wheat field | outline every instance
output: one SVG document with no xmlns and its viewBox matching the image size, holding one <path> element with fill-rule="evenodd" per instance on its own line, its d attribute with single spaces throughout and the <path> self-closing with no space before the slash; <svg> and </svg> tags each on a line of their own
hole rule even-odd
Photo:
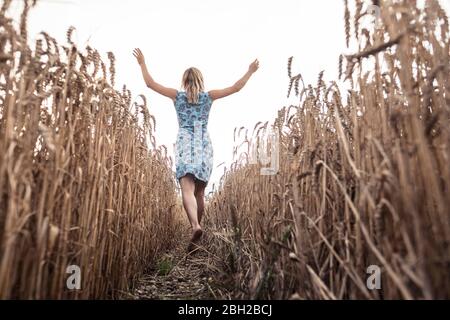
<svg viewBox="0 0 450 320">
<path fill-rule="evenodd" d="M 230 299 L 450 299 L 450 165 L 450 38 L 448 17 L 437 0 L 429 0 L 423 9 L 416 1 L 403 0 L 387 1 L 345 0 L 345 30 L 347 46 L 357 46 L 355 54 L 336 57 L 340 78 L 330 82 L 322 72 L 314 85 L 304 84 L 301 74 L 292 73 L 298 62 L 290 57 L 287 68 L 288 95 L 298 98 L 298 104 L 282 108 L 272 123 L 258 123 L 251 131 L 244 128 L 235 131 L 235 161 L 222 178 L 216 191 L 208 198 L 206 223 L 208 258 L 205 267 L 223 289 L 214 296 Z M 33 45 L 29 43 L 26 18 L 37 1 L 26 1 L 17 27 L 7 13 L 12 0 L 3 0 L 0 12 L 0 299 L 90 299 L 116 298 L 130 290 L 149 265 L 180 242 L 186 220 L 181 206 L 170 158 L 165 147 L 158 147 L 155 140 L 156 123 L 143 94 L 134 101 L 129 89 L 115 90 L 115 56 L 110 51 L 105 62 L 97 50 L 90 47 L 78 48 L 72 40 L 73 28 L 68 29 L 66 43 L 62 44 L 43 31 Z M 278 134 L 279 169 L 276 175 L 261 175 L 262 165 L 251 162 L 253 151 L 264 143 L 267 128 Z M 66 289 L 67 268 L 72 265 L 80 266 L 83 272 L 81 291 Z M 381 290 L 370 290 L 367 284 L 368 270 L 372 265 L 381 269 Z M 380 5 L 380 22 L 375 26 L 368 10 L 372 4 Z"/>
<path fill-rule="evenodd" d="M 120 91 L 114 89 L 114 54 L 108 53 L 109 63 L 103 62 L 98 51 L 89 47 L 82 51 L 71 41 L 72 28 L 67 31 L 67 44 L 61 45 L 43 31 L 33 47 L 27 45 L 27 13 L 35 2 L 27 1 L 20 20 L 20 29 L 16 30 L 11 19 L 4 15 L 11 1 L 3 1 L 0 12 L 0 204 L 0 298 L 47 299 L 80 299 L 114 297 L 122 290 L 128 290 L 130 284 L 159 253 L 170 247 L 178 227 L 180 208 L 169 159 L 164 148 L 156 146 L 154 139 L 155 119 L 150 115 L 144 96 L 133 102 L 131 92 L 125 87 Z M 66 289 L 67 269 L 71 265 L 80 266 L 82 274 L 81 291 L 71 291 Z"/>
<path fill-rule="evenodd" d="M 371 2 L 358 0 L 350 3 L 346 0 L 345 25 L 348 46 L 353 42 L 359 44 L 359 53 L 339 57 L 340 75 L 352 88 L 342 93 L 336 81 L 325 82 L 323 73 L 319 75 L 316 85 L 304 85 L 301 75 L 292 75 L 293 58 L 288 60 L 289 92 L 299 97 L 299 103 L 281 109 L 274 123 L 258 123 L 252 132 L 242 128 L 234 133 L 237 142 L 244 150 L 222 179 L 219 190 L 213 195 L 209 207 L 209 225 L 215 233 L 213 248 L 219 253 L 215 262 L 220 270 L 219 276 L 239 298 L 270 299 L 450 299 L 450 202 L 449 192 L 450 174 L 450 63 L 448 18 L 437 0 L 429 0 L 425 8 L 419 10 L 416 1 L 381 1 L 381 22 L 378 28 L 364 28 L 364 20 L 371 19 L 366 10 Z M 260 175 L 261 165 L 252 165 L 249 160 L 254 144 L 262 143 L 267 127 L 279 133 L 279 173 L 273 176 Z M 381 290 L 369 290 L 367 286 L 368 268 L 373 265 L 381 269 Z"/>
</svg>

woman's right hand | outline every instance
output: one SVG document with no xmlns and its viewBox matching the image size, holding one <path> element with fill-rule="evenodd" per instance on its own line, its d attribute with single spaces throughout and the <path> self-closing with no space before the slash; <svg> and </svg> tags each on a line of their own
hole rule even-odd
<svg viewBox="0 0 450 320">
<path fill-rule="evenodd" d="M 259 68 L 259 63 L 258 59 L 255 59 L 255 61 L 251 63 L 249 67 L 249 71 L 252 73 L 255 73 Z"/>
</svg>

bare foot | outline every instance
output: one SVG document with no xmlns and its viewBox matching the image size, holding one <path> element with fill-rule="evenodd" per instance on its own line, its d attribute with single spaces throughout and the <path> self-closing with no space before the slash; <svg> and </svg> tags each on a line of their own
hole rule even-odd
<svg viewBox="0 0 450 320">
<path fill-rule="evenodd" d="M 199 241 L 203 234 L 203 230 L 200 228 L 195 230 L 194 230 L 191 240 L 192 243 L 197 243 Z"/>
<path fill-rule="evenodd" d="M 191 241 L 188 247 L 188 252 L 191 252 L 198 248 L 197 244 L 200 239 L 201 238 L 203 234 L 203 230 L 200 228 L 195 230 L 194 231 L 191 240 Z"/>
</svg>

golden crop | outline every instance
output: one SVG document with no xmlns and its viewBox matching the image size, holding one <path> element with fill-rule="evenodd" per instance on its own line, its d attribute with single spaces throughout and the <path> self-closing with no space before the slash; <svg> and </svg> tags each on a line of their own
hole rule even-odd
<svg viewBox="0 0 450 320">
<path fill-rule="evenodd" d="M 450 63 L 448 18 L 437 0 L 429 0 L 425 9 L 418 9 L 415 1 L 380 1 L 382 25 L 379 29 L 363 27 L 364 19 L 369 19 L 367 12 L 369 1 L 356 0 L 353 15 L 346 4 L 346 24 L 347 42 L 351 40 L 359 42 L 359 53 L 340 58 L 340 73 L 351 85 L 351 90 L 342 94 L 335 82 L 326 84 L 321 73 L 316 86 L 301 86 L 301 76 L 292 76 L 292 58 L 287 65 L 291 91 L 293 84 L 300 104 L 281 109 L 272 128 L 280 133 L 280 170 L 277 176 L 260 176 L 260 166 L 250 165 L 247 160 L 250 149 L 225 174 L 218 192 L 212 197 L 208 211 L 209 227 L 214 230 L 212 250 L 216 251 L 216 262 L 222 271 L 222 279 L 239 298 L 306 299 L 412 299 L 450 298 L 450 165 Z M 367 267 L 378 265 L 382 271 L 382 290 L 367 290 Z M 257 124 L 252 137 L 245 137 L 244 143 L 254 144 L 267 124 Z"/>
<path fill-rule="evenodd" d="M 115 297 L 120 290 L 128 290 L 130 284 L 157 255 L 171 244 L 176 227 L 179 208 L 174 178 L 164 149 L 155 147 L 154 132 L 155 123 L 148 111 L 145 99 L 138 103 L 132 103 L 131 93 L 124 87 L 121 92 L 114 89 L 114 55 L 109 53 L 110 66 L 108 70 L 97 51 L 87 46 L 85 54 L 71 42 L 72 27 L 68 32 L 67 46 L 61 46 L 49 35 L 43 32 L 32 49 L 27 44 L 27 13 L 33 3 L 26 0 L 19 31 L 14 28 L 12 20 L 4 15 L 11 1 L 4 1 L 0 13 L 0 293 L 0 298 L 45 299 Z M 77 265 L 81 267 L 82 291 L 69 291 L 66 287 L 66 270 L 69 265 Z M 152 141 L 152 147 L 147 146 L 148 140 Z"/>
</svg>

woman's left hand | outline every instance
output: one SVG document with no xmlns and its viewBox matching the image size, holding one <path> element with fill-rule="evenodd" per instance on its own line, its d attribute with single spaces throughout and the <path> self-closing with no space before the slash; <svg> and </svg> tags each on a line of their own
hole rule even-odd
<svg viewBox="0 0 450 320">
<path fill-rule="evenodd" d="M 138 61 L 139 65 L 141 65 L 145 64 L 145 58 L 142 52 L 139 48 L 136 48 L 133 52 L 133 54 L 137 60 L 137 63 Z"/>
</svg>

